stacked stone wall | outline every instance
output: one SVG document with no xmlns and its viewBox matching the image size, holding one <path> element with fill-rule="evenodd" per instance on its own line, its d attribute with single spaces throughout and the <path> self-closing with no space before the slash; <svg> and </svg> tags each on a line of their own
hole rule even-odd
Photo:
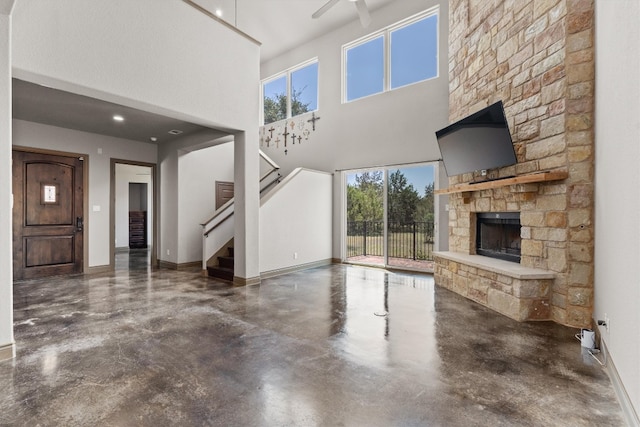
<svg viewBox="0 0 640 427">
<path fill-rule="evenodd" d="M 548 320 L 550 316 L 549 294 L 554 280 L 543 277 L 521 277 L 505 272 L 498 272 L 489 267 L 483 268 L 453 259 L 441 256 L 436 256 L 436 263 L 434 272 L 439 285 L 477 302 L 518 321 L 539 320 Z"/>
<path fill-rule="evenodd" d="M 518 160 L 516 165 L 489 172 L 490 179 L 546 171 L 568 171 L 568 178 L 562 181 L 506 187 L 450 196 L 449 228 L 450 250 L 465 253 L 475 253 L 475 212 L 521 211 L 522 265 L 551 271 L 556 275 L 550 287 L 548 317 L 560 323 L 578 327 L 590 327 L 593 307 L 593 244 L 594 164 L 593 160 L 594 52 L 594 0 L 451 0 L 449 46 L 450 122 L 455 121 L 499 100 L 503 101 Z M 450 178 L 450 185 L 479 179 L 470 173 Z"/>
</svg>

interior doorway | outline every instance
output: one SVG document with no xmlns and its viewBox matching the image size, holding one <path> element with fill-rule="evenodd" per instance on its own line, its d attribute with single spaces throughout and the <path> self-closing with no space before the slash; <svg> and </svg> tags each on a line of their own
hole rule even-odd
<svg viewBox="0 0 640 427">
<path fill-rule="evenodd" d="M 128 233 L 129 231 L 128 241 L 129 249 L 147 249 L 148 245 L 148 210 L 149 202 L 148 183 L 133 182 L 129 182 L 129 195 L 128 218 L 129 222 Z M 147 171 L 143 170 L 142 176 L 151 176 L 146 174 Z"/>
<path fill-rule="evenodd" d="M 215 184 L 215 200 L 216 198 L 215 207 L 216 210 L 231 200 L 234 196 L 234 183 L 226 181 L 216 181 Z"/>
<path fill-rule="evenodd" d="M 115 255 L 122 252 L 141 251 L 148 252 L 149 257 L 144 258 L 154 267 L 157 263 L 157 254 L 155 248 L 157 248 L 157 204 L 156 165 L 142 162 L 133 162 L 125 160 L 112 159 L 111 166 L 111 228 L 110 261 L 111 267 L 115 268 L 116 260 Z"/>
</svg>

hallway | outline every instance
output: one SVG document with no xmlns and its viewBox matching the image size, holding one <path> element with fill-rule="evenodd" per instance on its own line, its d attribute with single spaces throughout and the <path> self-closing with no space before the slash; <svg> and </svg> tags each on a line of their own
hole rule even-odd
<svg viewBox="0 0 640 427">
<path fill-rule="evenodd" d="M 219 426 L 512 426 L 624 426 L 620 408 L 606 372 L 581 348 L 574 330 L 550 323 L 517 323 L 437 286 L 430 275 L 388 273 L 383 270 L 343 265 L 331 265 L 264 280 L 259 287 L 233 287 L 200 275 L 197 271 L 153 270 L 146 266 L 146 252 L 118 255 L 115 273 L 20 282 L 15 285 L 15 328 L 18 358 L 0 364 L 0 425 Z"/>
</svg>

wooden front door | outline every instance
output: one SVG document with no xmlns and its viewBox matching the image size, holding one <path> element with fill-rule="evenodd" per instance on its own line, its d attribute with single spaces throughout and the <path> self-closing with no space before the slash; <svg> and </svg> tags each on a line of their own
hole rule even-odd
<svg viewBox="0 0 640 427">
<path fill-rule="evenodd" d="M 13 150 L 13 259 L 14 279 L 18 280 L 79 273 L 83 272 L 83 162 L 80 158 L 19 151 Z"/>
</svg>

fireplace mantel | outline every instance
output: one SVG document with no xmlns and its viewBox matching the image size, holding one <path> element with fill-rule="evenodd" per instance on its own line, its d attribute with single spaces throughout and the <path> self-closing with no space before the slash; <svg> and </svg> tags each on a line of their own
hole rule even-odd
<svg viewBox="0 0 640 427">
<path fill-rule="evenodd" d="M 484 190 L 514 185 L 544 182 L 563 180 L 568 177 L 568 171 L 547 171 L 512 177 L 474 183 L 466 183 L 454 185 L 445 189 L 436 190 L 434 194 L 441 194 L 464 193 Z"/>
</svg>

